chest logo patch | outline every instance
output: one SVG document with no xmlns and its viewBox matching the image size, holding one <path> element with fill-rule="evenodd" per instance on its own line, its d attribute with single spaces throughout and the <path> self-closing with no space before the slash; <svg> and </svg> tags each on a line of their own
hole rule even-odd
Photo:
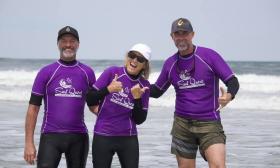
<svg viewBox="0 0 280 168">
<path fill-rule="evenodd" d="M 76 91 L 78 90 L 74 88 L 72 84 L 72 80 L 69 78 L 65 78 L 67 79 L 63 79 L 59 80 L 59 87 L 55 88 L 55 96 L 64 97 L 76 97 L 81 98 L 82 96 L 82 91 Z"/>
<path fill-rule="evenodd" d="M 179 88 L 180 89 L 193 88 L 205 86 L 205 84 L 204 80 L 198 80 L 191 76 L 189 72 L 187 71 L 181 71 L 180 75 L 179 73 L 179 78 L 182 79 L 178 81 L 177 84 Z"/>
<path fill-rule="evenodd" d="M 130 90 L 127 86 L 126 88 L 119 92 L 115 93 L 113 93 L 111 98 L 110 101 L 117 104 L 130 109 L 133 109 L 134 105 L 128 95 L 129 95 L 130 91 Z"/>
</svg>

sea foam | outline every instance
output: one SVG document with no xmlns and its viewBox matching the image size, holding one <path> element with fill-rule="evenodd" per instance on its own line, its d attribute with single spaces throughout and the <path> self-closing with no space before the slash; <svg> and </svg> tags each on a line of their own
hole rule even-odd
<svg viewBox="0 0 280 168">
<path fill-rule="evenodd" d="M 240 89 L 235 99 L 227 106 L 231 108 L 246 109 L 253 109 L 276 110 L 280 110 L 280 76 L 265 75 L 247 74 L 237 74 L 238 79 L 240 83 Z M 0 71 L 0 100 L 7 101 L 28 101 L 30 97 L 30 94 L 33 83 L 34 80 L 38 71 L 14 70 L 6 70 Z M 175 92 L 172 85 L 161 98 L 156 99 L 150 98 L 150 106 L 157 106 L 174 107 L 175 103 Z M 152 72 L 149 79 L 150 83 L 154 83 L 161 72 Z M 96 72 L 96 77 L 98 78 L 102 72 Z M 225 87 L 221 81 L 220 83 L 221 87 Z"/>
</svg>

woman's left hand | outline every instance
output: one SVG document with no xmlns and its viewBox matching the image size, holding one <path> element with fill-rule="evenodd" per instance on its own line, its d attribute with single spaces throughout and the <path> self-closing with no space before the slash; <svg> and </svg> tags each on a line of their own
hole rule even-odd
<svg viewBox="0 0 280 168">
<path fill-rule="evenodd" d="M 131 89 L 131 92 L 133 96 L 134 99 L 138 99 L 141 98 L 142 94 L 145 93 L 146 90 L 150 88 L 149 87 L 145 87 L 141 88 L 139 84 L 134 85 Z"/>
</svg>

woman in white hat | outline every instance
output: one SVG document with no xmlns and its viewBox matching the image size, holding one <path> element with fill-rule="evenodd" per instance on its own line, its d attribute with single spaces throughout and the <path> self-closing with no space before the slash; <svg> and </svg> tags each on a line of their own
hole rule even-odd
<svg viewBox="0 0 280 168">
<path fill-rule="evenodd" d="M 149 62 L 151 55 L 151 50 L 147 45 L 139 43 L 135 45 L 126 53 L 125 64 L 123 67 L 115 67 L 117 66 L 110 67 L 104 71 L 93 86 L 94 89 L 89 92 L 87 98 L 88 105 L 92 106 L 95 105 L 99 105 L 99 109 L 97 111 L 97 118 L 94 129 L 94 134 L 92 146 L 92 152 L 93 168 L 110 168 L 112 160 L 114 154 L 117 153 L 120 163 L 123 168 L 138 168 L 139 162 L 139 148 L 136 125 L 143 123 L 146 119 L 148 108 L 149 96 L 150 92 L 149 90 L 150 84 L 147 79 L 148 79 L 150 68 Z"/>
</svg>

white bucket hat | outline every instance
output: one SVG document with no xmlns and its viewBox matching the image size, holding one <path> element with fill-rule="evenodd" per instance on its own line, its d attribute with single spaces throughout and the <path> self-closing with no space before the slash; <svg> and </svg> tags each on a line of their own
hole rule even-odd
<svg viewBox="0 0 280 168">
<path fill-rule="evenodd" d="M 145 44 L 141 43 L 137 43 L 139 44 L 135 44 L 129 51 L 136 51 L 143 55 L 148 61 L 151 59 L 151 51 L 150 47 Z"/>
</svg>

